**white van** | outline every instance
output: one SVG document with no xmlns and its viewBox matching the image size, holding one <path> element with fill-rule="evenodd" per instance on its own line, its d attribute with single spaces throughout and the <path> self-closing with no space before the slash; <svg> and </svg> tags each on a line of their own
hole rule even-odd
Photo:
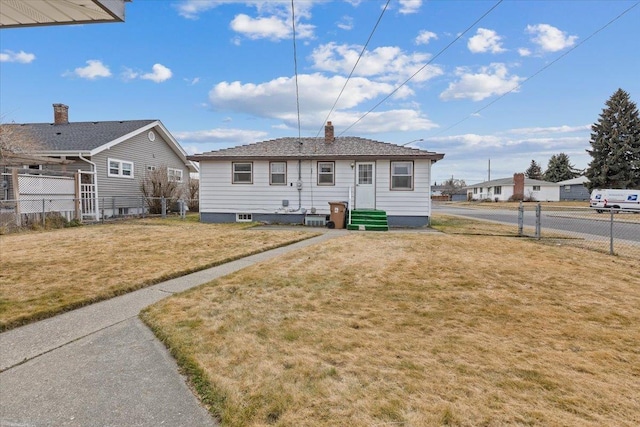
<svg viewBox="0 0 640 427">
<path fill-rule="evenodd" d="M 640 190 L 603 189 L 597 189 L 592 191 L 590 198 L 590 207 L 601 213 L 606 209 L 616 209 L 631 210 L 637 213 L 640 213 Z"/>
</svg>

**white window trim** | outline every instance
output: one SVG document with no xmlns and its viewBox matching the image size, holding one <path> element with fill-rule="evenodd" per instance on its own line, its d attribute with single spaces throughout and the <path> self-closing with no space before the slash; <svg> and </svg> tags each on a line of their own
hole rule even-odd
<svg viewBox="0 0 640 427">
<path fill-rule="evenodd" d="M 317 186 L 335 186 L 335 161 L 317 161 Z M 330 173 L 321 173 L 321 164 L 330 164 L 332 169 Z M 331 182 L 320 182 L 320 176 L 328 176 L 331 175 Z"/>
<path fill-rule="evenodd" d="M 250 213 L 236 213 L 236 222 L 252 222 L 252 214 Z"/>
<path fill-rule="evenodd" d="M 134 164 L 132 161 L 128 161 L 111 158 L 107 158 L 107 177 L 114 177 L 132 179 L 134 178 Z M 131 165 L 131 175 L 123 175 L 123 164 L 127 164 Z M 111 171 L 111 162 L 118 162 L 118 174 L 113 174 Z"/>
<path fill-rule="evenodd" d="M 405 161 L 397 160 L 399 161 L 392 161 L 390 164 L 390 173 L 391 177 L 390 182 L 390 190 L 395 191 L 414 191 L 414 162 L 409 160 Z M 410 174 L 394 174 L 394 165 L 397 163 L 409 163 L 411 168 Z M 406 176 L 410 177 L 410 183 L 409 187 L 394 187 L 394 182 L 393 178 L 396 176 Z"/>
<path fill-rule="evenodd" d="M 232 162 L 232 184 L 253 184 L 253 162 Z M 251 168 L 251 170 L 247 172 L 248 171 L 242 171 L 237 173 L 242 173 L 244 174 L 249 173 L 250 175 L 250 181 L 236 181 L 235 178 L 236 171 L 234 166 L 239 164 L 249 164 Z"/>
<path fill-rule="evenodd" d="M 183 182 L 183 170 L 174 168 L 167 168 L 167 172 L 168 178 L 171 181 L 179 182 Z"/>
<path fill-rule="evenodd" d="M 270 162 L 269 167 L 269 180 L 270 185 L 282 186 L 286 186 L 287 184 L 287 162 L 281 162 L 277 161 L 279 162 Z M 274 175 L 284 175 L 284 182 L 280 183 L 274 183 L 273 180 L 274 173 L 271 166 L 275 164 L 283 164 L 284 166 L 284 172 L 279 172 Z"/>
</svg>

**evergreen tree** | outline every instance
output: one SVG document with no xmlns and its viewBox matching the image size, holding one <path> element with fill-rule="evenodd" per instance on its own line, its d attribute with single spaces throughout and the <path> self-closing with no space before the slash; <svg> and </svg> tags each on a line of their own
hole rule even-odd
<svg viewBox="0 0 640 427">
<path fill-rule="evenodd" d="M 591 155 L 592 159 L 585 174 L 589 179 L 588 189 L 600 188 L 640 189 L 640 117 L 636 104 L 631 101 L 628 93 L 619 88 L 610 98 L 599 117 L 598 122 L 592 125 L 591 142 L 592 149 L 586 151 Z"/>
<path fill-rule="evenodd" d="M 530 165 L 529 167 L 525 172 L 525 177 L 531 179 L 542 180 L 542 170 L 535 160 L 532 160 Z"/>
<path fill-rule="evenodd" d="M 552 155 L 550 159 L 546 170 L 543 175 L 544 181 L 554 182 L 558 182 L 572 179 L 580 175 L 579 171 L 575 169 L 574 165 L 571 165 L 570 160 L 568 155 L 564 153 L 560 153 L 557 155 Z"/>
</svg>

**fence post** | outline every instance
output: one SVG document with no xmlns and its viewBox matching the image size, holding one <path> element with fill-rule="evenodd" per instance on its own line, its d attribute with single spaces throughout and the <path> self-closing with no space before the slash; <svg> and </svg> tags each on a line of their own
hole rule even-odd
<svg viewBox="0 0 640 427">
<path fill-rule="evenodd" d="M 45 222 L 46 210 L 45 204 L 46 202 L 44 198 L 43 197 L 42 204 L 42 226 L 44 229 L 45 225 L 46 221 Z"/>
<path fill-rule="evenodd" d="M 610 208 L 610 255 L 614 255 L 614 210 Z"/>
<path fill-rule="evenodd" d="M 520 201 L 518 209 L 518 236 L 523 236 L 524 215 L 524 208 L 523 203 L 524 202 Z"/>
<path fill-rule="evenodd" d="M 166 201 L 165 197 L 162 197 L 161 200 L 161 216 L 162 218 L 166 218 Z"/>
<path fill-rule="evenodd" d="M 538 241 L 541 237 L 541 205 L 539 202 L 536 206 L 536 224 L 535 236 Z"/>
</svg>

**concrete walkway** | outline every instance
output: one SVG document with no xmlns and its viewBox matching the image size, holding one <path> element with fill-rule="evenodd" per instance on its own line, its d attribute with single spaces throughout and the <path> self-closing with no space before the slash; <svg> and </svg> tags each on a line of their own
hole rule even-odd
<svg viewBox="0 0 640 427">
<path fill-rule="evenodd" d="M 214 426 L 215 422 L 189 389 L 176 364 L 165 348 L 138 318 L 139 312 L 144 308 L 170 295 L 210 281 L 265 260 L 346 234 L 346 230 L 330 230 L 317 237 L 181 277 L 0 334 L 0 427 L 82 426 L 155 427 L 159 426 L 184 427 Z"/>
</svg>

